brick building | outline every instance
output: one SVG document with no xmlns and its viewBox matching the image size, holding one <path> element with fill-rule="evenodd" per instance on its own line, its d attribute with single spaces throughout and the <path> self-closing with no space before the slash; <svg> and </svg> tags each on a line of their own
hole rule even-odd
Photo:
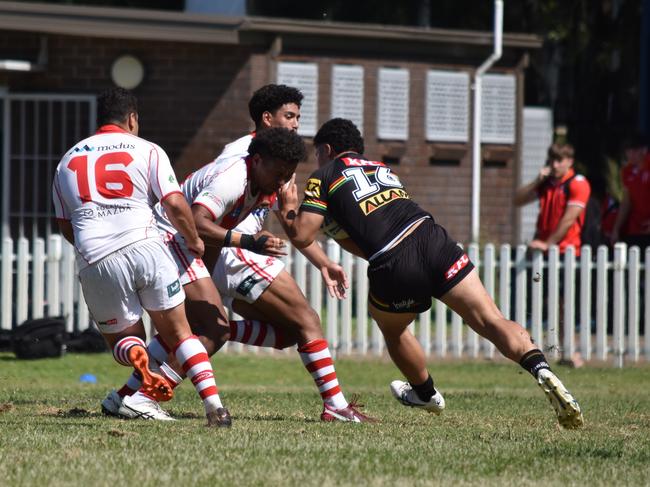
<svg viewBox="0 0 650 487">
<path fill-rule="evenodd" d="M 378 26 L 249 17 L 224 17 L 189 13 L 9 2 L 0 2 L 0 94 L 3 140 L 3 232 L 12 236 L 50 233 L 51 205 L 49 191 L 51 172 L 63 151 L 94 128 L 94 94 L 112 85 L 111 70 L 115 60 L 126 53 L 140 60 L 144 69 L 143 81 L 133 90 L 140 102 L 141 135 L 161 145 L 169 154 L 180 177 L 214 158 L 225 144 L 253 128 L 247 114 L 247 100 L 258 86 L 284 79 L 296 70 L 316 74 L 302 79 L 314 83 L 302 116 L 316 128 L 333 115 L 336 89 L 332 72 L 341 67 L 353 67 L 359 74 L 350 102 L 358 101 L 367 156 L 391 162 L 414 199 L 435 216 L 458 240 L 467 241 L 470 233 L 471 169 L 471 74 L 491 52 L 492 34 L 484 32 Z M 503 38 L 503 57 L 491 72 L 496 74 L 494 89 L 484 94 L 492 113 L 493 137 L 484 140 L 481 207 L 481 235 L 483 241 L 510 242 L 514 240 L 516 215 L 511 199 L 519 169 L 524 72 L 528 51 L 541 47 L 537 36 L 507 33 Z M 445 120 L 461 125 L 450 136 L 438 135 Z M 303 181 L 316 164 L 312 156 L 299 170 L 299 181 Z M 387 129 L 385 116 L 405 117 L 405 122 Z M 402 88 L 402 107 L 387 102 Z M 460 102 L 460 110 L 442 113 Z M 506 124 L 505 136 L 501 138 L 499 124 Z M 308 143 L 310 130 L 303 131 Z"/>
</svg>

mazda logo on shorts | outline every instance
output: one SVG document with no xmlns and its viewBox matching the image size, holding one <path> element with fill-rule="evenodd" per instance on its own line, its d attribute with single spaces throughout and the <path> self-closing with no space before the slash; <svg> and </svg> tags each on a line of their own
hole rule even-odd
<svg viewBox="0 0 650 487">
<path fill-rule="evenodd" d="M 92 218 L 94 215 L 94 210 L 92 209 L 84 209 L 86 210 L 82 210 L 81 215 L 82 217 L 87 218 Z"/>
</svg>

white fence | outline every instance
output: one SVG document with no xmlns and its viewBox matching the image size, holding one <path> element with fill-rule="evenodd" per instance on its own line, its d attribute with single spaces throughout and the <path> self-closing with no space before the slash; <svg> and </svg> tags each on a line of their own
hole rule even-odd
<svg viewBox="0 0 650 487">
<path fill-rule="evenodd" d="M 556 359 L 563 348 L 568 357 L 577 349 L 586 360 L 608 361 L 621 368 L 624 363 L 650 359 L 650 260 L 650 247 L 642 257 L 639 248 L 616 244 L 611 261 L 606 247 L 599 248 L 593 260 L 591 249 L 585 246 L 578 259 L 570 248 L 561 259 L 555 246 L 546 259 L 539 252 L 528 259 L 525 245 L 512 249 L 508 244 L 498 248 L 488 243 L 482 250 L 471 244 L 467 253 L 479 269 L 485 286 L 506 316 L 524 325 L 538 345 Z M 73 248 L 58 235 L 52 235 L 48 241 L 5 238 L 2 243 L 1 279 L 1 328 L 7 330 L 28 319 L 46 316 L 66 316 L 67 332 L 81 331 L 89 326 L 89 316 L 76 275 Z M 342 264 L 352 282 L 347 300 L 337 301 L 324 293 L 320 274 L 300 253 L 292 251 L 286 260 L 289 269 L 315 309 L 320 310 L 327 339 L 338 354 L 383 354 L 384 343 L 379 329 L 367 314 L 367 263 L 343 251 L 332 241 L 327 241 L 327 251 L 330 258 Z M 493 345 L 462 324 L 460 317 L 435 300 L 430 312 L 422 313 L 412 328 L 428 356 L 466 358 L 494 358 L 496 352 Z M 563 320 L 565 333 L 560 343 L 560 324 Z"/>
</svg>

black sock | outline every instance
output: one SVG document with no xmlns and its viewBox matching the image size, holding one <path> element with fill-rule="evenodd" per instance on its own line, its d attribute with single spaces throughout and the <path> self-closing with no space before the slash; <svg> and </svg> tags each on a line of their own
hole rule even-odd
<svg viewBox="0 0 650 487">
<path fill-rule="evenodd" d="M 533 349 L 523 355 L 519 362 L 520 366 L 533 375 L 536 379 L 539 371 L 543 369 L 547 369 L 550 370 L 550 367 L 543 352 L 538 349 Z"/>
<path fill-rule="evenodd" d="M 412 388 L 416 393 L 419 399 L 427 403 L 436 392 L 433 381 L 431 376 L 429 375 L 427 379 L 424 383 L 417 385 L 411 384 Z"/>
</svg>

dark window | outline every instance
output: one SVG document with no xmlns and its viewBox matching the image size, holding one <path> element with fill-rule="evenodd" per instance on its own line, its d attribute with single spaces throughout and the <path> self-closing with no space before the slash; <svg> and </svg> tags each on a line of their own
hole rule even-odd
<svg viewBox="0 0 650 487">
<path fill-rule="evenodd" d="M 507 167 L 507 162 L 506 160 L 486 159 L 483 162 L 483 166 L 486 168 L 503 168 Z"/>
<path fill-rule="evenodd" d="M 429 164 L 433 166 L 460 166 L 460 159 L 446 158 L 441 158 L 431 157 L 429 160 Z"/>
<path fill-rule="evenodd" d="M 382 162 L 389 165 L 399 165 L 400 161 L 400 157 L 384 156 L 382 158 Z"/>
</svg>

